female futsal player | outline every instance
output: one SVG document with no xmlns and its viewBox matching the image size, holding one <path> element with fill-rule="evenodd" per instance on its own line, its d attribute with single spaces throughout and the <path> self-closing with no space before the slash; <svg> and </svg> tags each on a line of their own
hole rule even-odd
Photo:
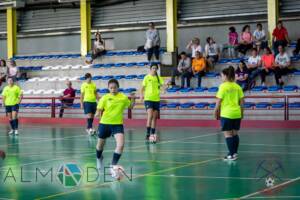
<svg viewBox="0 0 300 200">
<path fill-rule="evenodd" d="M 13 134 L 18 135 L 18 117 L 19 105 L 22 99 L 22 95 L 21 88 L 17 85 L 14 83 L 14 79 L 10 77 L 7 81 L 8 81 L 8 85 L 4 87 L 2 94 L 3 98 L 3 106 L 5 106 L 6 112 L 10 122 L 11 129 L 9 132 L 9 134 Z"/>
<path fill-rule="evenodd" d="M 125 138 L 124 137 L 123 116 L 124 110 L 128 108 L 132 109 L 135 104 L 135 95 L 131 94 L 130 100 L 125 94 L 119 92 L 119 84 L 117 80 L 111 79 L 108 83 L 108 88 L 110 92 L 102 97 L 98 103 L 96 116 L 100 116 L 100 122 L 98 130 L 98 137 L 99 137 L 96 148 L 97 164 L 97 169 L 100 170 L 103 166 L 103 156 L 102 154 L 104 147 L 106 139 L 111 136 L 114 136 L 116 143 L 116 147 L 112 159 L 110 171 L 113 178 L 120 179 L 118 171 L 117 173 L 118 168 L 117 164 L 120 158 L 123 151 Z"/>
<path fill-rule="evenodd" d="M 240 128 L 241 119 L 243 118 L 243 110 L 244 96 L 242 88 L 235 82 L 235 76 L 234 67 L 230 66 L 223 70 L 221 74 L 222 79 L 223 83 L 220 85 L 219 90 L 216 96 L 217 98 L 215 110 L 214 114 L 216 119 L 218 119 L 220 114 L 221 120 L 221 125 L 226 141 L 229 152 L 224 158 L 224 160 L 237 160 L 237 155 L 239 143 L 239 139 L 238 132 Z"/>
<path fill-rule="evenodd" d="M 164 82 L 163 78 L 159 76 L 157 72 L 158 70 L 158 65 L 154 64 L 153 63 L 150 67 L 150 73 L 146 76 L 145 77 L 143 81 L 142 86 L 140 93 L 140 100 L 142 101 L 144 100 L 145 107 L 147 112 L 147 124 L 146 141 L 149 141 L 153 143 L 156 143 L 157 139 L 156 130 L 156 121 L 157 121 L 160 109 L 160 97 L 161 87 L 163 86 Z"/>
<path fill-rule="evenodd" d="M 98 97 L 96 84 L 93 82 L 92 81 L 92 76 L 90 73 L 86 73 L 85 76 L 86 81 L 81 85 L 81 95 L 80 99 L 81 105 L 81 109 L 84 109 L 84 112 L 87 116 L 87 128 L 86 130 L 89 135 L 93 135 L 95 132 L 95 130 L 93 128 L 93 124 L 94 116 L 96 111 L 97 103 L 96 104 Z"/>
</svg>

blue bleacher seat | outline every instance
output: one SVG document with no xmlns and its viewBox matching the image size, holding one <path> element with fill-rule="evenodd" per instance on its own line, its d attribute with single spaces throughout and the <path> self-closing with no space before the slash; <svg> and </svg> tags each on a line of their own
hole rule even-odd
<svg viewBox="0 0 300 200">
<path fill-rule="evenodd" d="M 179 89 L 180 88 L 171 87 L 173 88 L 168 88 L 167 91 L 169 93 L 176 93 Z"/>
<path fill-rule="evenodd" d="M 280 102 L 276 102 L 278 103 L 273 103 L 271 104 L 271 108 L 277 109 L 282 108 L 284 108 L 285 104 L 286 103 Z"/>
<path fill-rule="evenodd" d="M 261 103 L 257 103 L 256 106 L 255 104 L 256 108 L 260 109 L 264 108 L 268 108 L 270 105 L 270 103 L 266 102 L 259 102 Z"/>
<path fill-rule="evenodd" d="M 160 103 L 160 108 L 164 108 L 168 105 L 166 103 Z"/>
<path fill-rule="evenodd" d="M 190 108 L 194 106 L 195 104 L 192 102 L 188 102 L 186 103 L 180 104 L 180 108 Z"/>
<path fill-rule="evenodd" d="M 126 63 L 126 65 L 124 66 L 128 67 L 132 67 L 137 65 L 137 63 L 135 62 L 129 62 L 131 63 Z"/>
<path fill-rule="evenodd" d="M 76 94 L 80 94 L 82 92 L 78 89 L 76 89 L 75 92 Z"/>
<path fill-rule="evenodd" d="M 216 105 L 216 103 L 209 103 L 208 107 L 211 109 L 214 109 Z"/>
<path fill-rule="evenodd" d="M 294 85 L 288 85 L 283 87 L 283 91 L 287 92 L 296 91 L 298 88 L 298 86 Z"/>
<path fill-rule="evenodd" d="M 110 68 L 114 66 L 116 64 L 112 63 L 107 63 L 102 65 L 104 66 L 102 67 L 109 68 Z"/>
<path fill-rule="evenodd" d="M 279 86 L 270 86 L 268 89 L 269 92 L 277 92 L 282 88 Z"/>
<path fill-rule="evenodd" d="M 104 66 L 104 64 L 95 64 L 91 67 L 96 68 L 100 68 Z"/>
<path fill-rule="evenodd" d="M 245 104 L 244 102 L 244 108 L 249 109 L 254 107 L 256 105 L 254 103 L 250 103 L 246 102 Z"/>
<path fill-rule="evenodd" d="M 136 88 L 126 88 L 128 89 L 124 89 L 124 93 L 131 93 L 137 91 Z"/>
<path fill-rule="evenodd" d="M 103 77 L 101 76 L 94 76 L 93 75 L 92 80 L 99 80 Z"/>
<path fill-rule="evenodd" d="M 209 90 L 205 87 L 198 87 L 194 89 L 194 92 L 206 92 L 204 91 Z"/>
<path fill-rule="evenodd" d="M 140 62 L 136 64 L 138 65 L 136 66 L 143 67 L 149 64 L 148 62 Z"/>
<path fill-rule="evenodd" d="M 300 75 L 300 70 L 298 70 L 293 73 L 295 75 Z"/>
<path fill-rule="evenodd" d="M 218 76 L 219 74 L 215 72 L 208 72 L 204 75 L 207 77 L 214 78 Z"/>
<path fill-rule="evenodd" d="M 219 63 L 223 64 L 227 63 L 231 61 L 232 60 L 228 59 L 222 58 L 224 59 L 220 59 L 219 62 Z"/>
<path fill-rule="evenodd" d="M 125 77 L 126 80 L 131 80 L 137 78 L 137 75 L 128 75 L 126 76 Z"/>
<path fill-rule="evenodd" d="M 192 89 L 194 88 L 188 87 L 190 88 L 182 88 L 178 90 L 183 93 L 188 93 L 194 90 Z"/>
<path fill-rule="evenodd" d="M 118 80 L 126 78 L 125 77 L 125 75 L 117 75 L 113 77 Z"/>
<path fill-rule="evenodd" d="M 217 92 L 218 91 L 218 87 L 212 87 L 208 89 L 208 92 Z"/>
<path fill-rule="evenodd" d="M 288 107 L 291 108 L 293 108 L 300 109 L 300 102 L 295 102 L 293 103 L 289 103 Z"/>
<path fill-rule="evenodd" d="M 115 63 L 115 67 L 121 67 L 126 65 L 126 63 Z"/>
<path fill-rule="evenodd" d="M 167 106 L 165 107 L 170 108 L 176 108 L 181 104 L 177 103 L 167 103 Z"/>
<path fill-rule="evenodd" d="M 208 103 L 204 102 L 200 103 L 196 103 L 194 106 L 196 107 L 194 108 L 202 109 L 207 107 L 208 105 Z"/>
<path fill-rule="evenodd" d="M 104 94 L 109 93 L 109 90 L 105 88 L 106 89 L 101 89 L 100 88 L 99 93 Z"/>
<path fill-rule="evenodd" d="M 85 77 L 83 76 L 78 79 L 82 81 L 85 80 Z"/>
<path fill-rule="evenodd" d="M 267 87 L 263 86 L 256 86 L 250 90 L 253 92 L 261 92 L 267 89 Z"/>
<path fill-rule="evenodd" d="M 70 107 L 75 108 L 80 108 L 80 103 L 75 103 L 77 104 L 74 104 Z"/>
<path fill-rule="evenodd" d="M 138 75 L 137 78 L 137 79 L 141 79 L 140 80 L 145 78 L 146 75 L 144 74 L 140 74 L 142 75 Z"/>
<path fill-rule="evenodd" d="M 109 80 L 115 77 L 111 76 L 112 75 L 106 75 L 108 76 L 104 76 L 103 75 L 102 80 Z"/>
</svg>

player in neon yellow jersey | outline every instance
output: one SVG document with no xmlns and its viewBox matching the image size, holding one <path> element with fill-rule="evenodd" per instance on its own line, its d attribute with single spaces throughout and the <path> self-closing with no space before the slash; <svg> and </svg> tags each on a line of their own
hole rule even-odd
<svg viewBox="0 0 300 200">
<path fill-rule="evenodd" d="M 217 98 L 215 110 L 215 118 L 218 119 L 220 114 L 222 130 L 224 134 L 229 152 L 225 157 L 224 160 L 237 160 L 237 155 L 239 143 L 239 139 L 238 132 L 240 128 L 241 120 L 243 117 L 243 112 L 244 96 L 242 88 L 235 82 L 235 72 L 234 67 L 230 66 L 223 70 L 221 74 L 222 79 L 223 83 L 220 86 L 218 92 L 216 96 Z"/>
<path fill-rule="evenodd" d="M 20 87 L 14 83 L 14 82 L 13 78 L 8 78 L 8 85 L 4 87 L 2 94 L 3 100 L 3 104 L 5 107 L 6 112 L 8 116 L 10 123 L 11 129 L 9 132 L 9 134 L 13 134 L 18 135 L 18 117 L 19 105 L 22 99 L 22 92 Z"/>
<path fill-rule="evenodd" d="M 144 103 L 147 113 L 147 125 L 146 141 L 151 141 L 149 142 L 155 143 L 157 142 L 156 127 L 157 120 L 159 115 L 160 107 L 160 97 L 161 89 L 165 89 L 164 86 L 164 82 L 163 78 L 158 75 L 158 65 L 154 64 L 153 63 L 150 67 L 150 73 L 145 77 L 143 81 L 142 86 L 140 93 L 140 100 L 143 101 L 144 99 Z"/>
<path fill-rule="evenodd" d="M 114 168 L 117 164 L 123 152 L 124 144 L 125 140 L 124 135 L 123 118 L 123 114 L 126 109 L 132 109 L 135 104 L 135 95 L 131 94 L 130 100 L 124 93 L 119 92 L 119 84 L 117 80 L 111 79 L 108 83 L 108 88 L 110 92 L 102 97 L 98 103 L 96 116 L 100 116 L 100 119 L 98 131 L 98 135 L 99 139 L 96 147 L 97 165 L 97 169 L 100 170 L 103 166 L 103 158 L 102 154 L 104 147 L 106 139 L 114 135 L 116 142 L 116 146 L 111 164 L 111 173 L 114 178 L 118 179 L 118 173 L 116 173 Z"/>
<path fill-rule="evenodd" d="M 92 83 L 92 76 L 90 73 L 86 73 L 85 76 L 86 81 L 81 85 L 81 95 L 80 99 L 81 105 L 81 110 L 83 107 L 84 111 L 84 112 L 87 116 L 87 128 L 86 130 L 89 135 L 93 135 L 95 132 L 95 130 L 93 128 L 93 123 L 94 117 L 96 110 L 97 105 L 97 101 L 99 98 L 96 85 L 93 81 Z"/>
</svg>

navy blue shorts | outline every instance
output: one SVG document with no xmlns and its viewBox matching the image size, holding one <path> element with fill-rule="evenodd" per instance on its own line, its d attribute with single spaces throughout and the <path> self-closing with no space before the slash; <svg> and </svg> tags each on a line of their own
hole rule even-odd
<svg viewBox="0 0 300 200">
<path fill-rule="evenodd" d="M 145 101 L 144 103 L 146 110 L 151 109 L 158 111 L 160 110 L 160 102 L 149 101 Z"/>
<path fill-rule="evenodd" d="M 17 105 L 9 106 L 5 106 L 6 113 L 11 113 L 13 111 L 18 112 L 19 110 L 19 104 L 15 104 Z"/>
<path fill-rule="evenodd" d="M 97 103 L 95 102 L 84 102 L 83 105 L 84 109 L 84 113 L 86 114 L 90 113 L 95 114 L 96 112 L 97 107 Z"/>
<path fill-rule="evenodd" d="M 232 119 L 221 117 L 221 127 L 222 131 L 230 131 L 234 130 L 238 131 L 240 129 L 241 119 Z"/>
<path fill-rule="evenodd" d="M 117 125 L 103 124 L 99 124 L 98 131 L 98 137 L 102 139 L 105 139 L 109 137 L 114 135 L 115 134 L 120 133 L 124 134 L 124 129 L 123 125 Z"/>
</svg>

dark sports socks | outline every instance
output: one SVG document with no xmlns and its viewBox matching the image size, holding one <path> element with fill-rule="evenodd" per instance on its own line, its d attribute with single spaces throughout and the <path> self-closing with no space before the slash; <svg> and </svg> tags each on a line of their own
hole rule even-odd
<svg viewBox="0 0 300 200">
<path fill-rule="evenodd" d="M 102 155 L 103 150 L 97 150 L 96 148 L 96 153 L 97 159 L 100 159 Z"/>
<path fill-rule="evenodd" d="M 14 120 L 10 120 L 9 122 L 10 122 L 11 129 L 14 130 Z"/>
<path fill-rule="evenodd" d="M 237 153 L 238 152 L 239 142 L 239 137 L 240 136 L 236 135 L 231 138 L 233 138 L 234 148 L 234 153 Z"/>
<path fill-rule="evenodd" d="M 113 154 L 112 165 L 117 165 L 118 162 L 121 156 L 121 154 L 115 153 Z"/>
<path fill-rule="evenodd" d="M 18 127 L 18 119 L 15 119 L 15 128 L 17 131 Z"/>
<path fill-rule="evenodd" d="M 230 154 L 231 156 L 235 153 L 234 150 L 235 150 L 233 137 L 229 137 L 225 139 L 227 140 L 226 141 L 229 152 L 229 156 Z"/>
<path fill-rule="evenodd" d="M 147 135 L 150 135 L 151 127 L 147 127 Z"/>
<path fill-rule="evenodd" d="M 89 129 L 93 127 L 93 118 L 88 118 L 87 121 L 87 128 Z"/>
<path fill-rule="evenodd" d="M 155 134 L 156 129 L 155 128 L 151 128 L 151 134 Z"/>
</svg>

